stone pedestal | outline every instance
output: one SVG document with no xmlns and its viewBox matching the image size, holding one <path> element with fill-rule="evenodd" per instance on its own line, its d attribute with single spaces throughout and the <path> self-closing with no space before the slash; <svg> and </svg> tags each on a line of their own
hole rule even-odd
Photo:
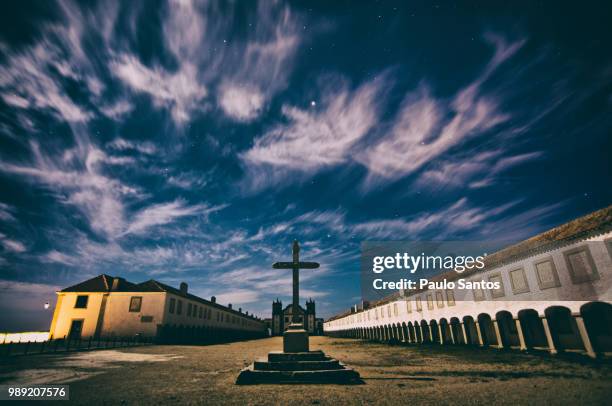
<svg viewBox="0 0 612 406">
<path fill-rule="evenodd" d="M 257 384 L 294 384 L 298 383 L 319 384 L 359 384 L 363 383 L 358 372 L 346 366 L 337 360 L 327 356 L 321 351 L 312 351 L 308 352 L 269 352 L 267 360 L 258 360 L 240 372 L 236 384 L 242 385 Z"/>
<path fill-rule="evenodd" d="M 305 353 L 309 351 L 309 339 L 308 332 L 304 329 L 302 325 L 298 324 L 291 324 L 288 328 L 283 335 L 283 351 L 286 353 Z"/>
</svg>

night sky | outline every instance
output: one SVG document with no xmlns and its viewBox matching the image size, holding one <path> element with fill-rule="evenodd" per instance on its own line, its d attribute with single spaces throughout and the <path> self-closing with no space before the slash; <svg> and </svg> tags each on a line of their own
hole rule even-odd
<svg viewBox="0 0 612 406">
<path fill-rule="evenodd" d="M 300 239 L 303 259 L 319 261 L 321 268 L 302 272 L 301 299 L 315 298 L 319 317 L 329 316 L 359 301 L 359 245 L 363 240 L 478 239 L 520 240 L 612 203 L 612 114 L 611 12 L 602 2 L 408 2 L 315 1 L 293 2 L 94 2 L 4 1 L 0 22 L 0 330 L 48 329 L 52 310 L 42 309 L 58 289 L 105 272 L 137 283 L 153 278 L 174 286 L 185 280 L 193 293 L 267 316 L 276 297 L 289 304 L 291 291 L 290 272 L 270 269 L 273 261 L 290 260 L 292 239 Z"/>
</svg>

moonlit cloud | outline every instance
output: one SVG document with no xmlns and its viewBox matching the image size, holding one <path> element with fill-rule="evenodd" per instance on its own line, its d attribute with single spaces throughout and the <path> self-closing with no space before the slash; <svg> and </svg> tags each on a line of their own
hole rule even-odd
<svg viewBox="0 0 612 406">
<path fill-rule="evenodd" d="M 419 214 L 409 219 L 375 220 L 357 224 L 353 226 L 353 231 L 374 238 L 395 238 L 399 240 L 404 236 L 413 238 L 431 238 L 434 231 L 437 239 L 443 238 L 474 229 L 489 221 L 519 203 L 513 202 L 490 209 L 472 206 L 465 197 L 453 204 L 438 211 Z"/>
<path fill-rule="evenodd" d="M 503 172 L 543 157 L 544 152 L 532 152 L 515 155 L 509 155 L 498 146 L 494 149 L 472 154 L 468 153 L 433 165 L 429 165 L 429 169 L 421 173 L 415 184 L 422 189 L 439 190 L 445 187 L 462 188 L 466 186 L 475 189 L 494 185 L 499 179 Z"/>
<path fill-rule="evenodd" d="M 264 102 L 263 95 L 256 89 L 230 85 L 227 85 L 220 88 L 219 103 L 225 114 L 239 121 L 251 121 L 259 115 Z"/>
<path fill-rule="evenodd" d="M 138 195 L 137 190 L 115 179 L 108 178 L 103 172 L 104 162 L 109 163 L 109 157 L 101 151 L 89 145 L 84 145 L 82 149 L 78 148 L 66 154 L 68 161 L 48 156 L 41 152 L 38 144 L 33 143 L 32 148 L 34 156 L 34 160 L 31 166 L 5 163 L 0 164 L 0 171 L 21 176 L 52 190 L 57 193 L 66 193 L 63 203 L 77 207 L 88 220 L 92 228 L 109 236 L 118 234 L 124 226 L 124 198 Z"/>
<path fill-rule="evenodd" d="M 208 92 L 206 88 L 198 83 L 196 66 L 187 63 L 178 71 L 174 72 L 158 67 L 150 68 L 145 66 L 138 60 L 130 56 L 124 56 L 110 66 L 113 72 L 135 91 L 149 94 L 157 107 L 162 107 L 170 110 L 175 123 L 181 124 L 189 120 L 193 112 L 201 108 L 200 102 L 204 99 Z"/>
<path fill-rule="evenodd" d="M 483 93 L 481 86 L 499 66 L 516 53 L 524 41 L 519 41 L 509 44 L 500 37 L 488 33 L 485 38 L 495 46 L 495 53 L 481 75 L 469 85 L 462 89 L 448 102 L 433 97 L 430 89 L 424 83 L 419 90 L 406 96 L 388 133 L 377 143 L 357 158 L 369 169 L 370 174 L 365 184 L 374 184 L 383 180 L 395 180 L 412 173 L 469 139 L 483 135 L 496 126 L 509 120 L 510 116 L 500 111 L 499 102 L 495 97 Z"/>
<path fill-rule="evenodd" d="M 121 138 L 118 138 L 107 144 L 108 147 L 114 150 L 123 151 L 136 151 L 142 154 L 149 155 L 153 155 L 157 153 L 157 148 L 154 143 L 148 142 L 135 142 L 126 140 Z"/>
<path fill-rule="evenodd" d="M 0 65 L 0 88 L 4 102 L 11 106 L 26 110 L 38 110 L 47 111 L 61 119 L 72 122 L 82 122 L 87 120 L 92 116 L 86 109 L 79 105 L 63 91 L 63 81 L 71 78 L 71 72 L 61 68 L 61 54 L 55 45 L 47 44 L 39 44 L 29 49 L 11 56 L 7 63 Z"/>
<path fill-rule="evenodd" d="M 322 101 L 316 109 L 307 108 L 303 109 L 293 106 L 284 105 L 282 111 L 288 123 L 275 126 L 263 135 L 255 139 L 254 146 L 243 154 L 242 158 L 256 176 L 258 169 L 310 172 L 347 162 L 351 157 L 351 150 L 374 126 L 378 117 L 378 100 L 385 82 L 385 76 L 364 83 L 352 91 L 348 84 L 337 77 L 338 86 L 324 89 L 321 96 Z"/>
<path fill-rule="evenodd" d="M 168 203 L 155 204 L 144 209 L 136 214 L 134 220 L 128 227 L 124 234 L 139 234 L 154 226 L 162 225 L 170 223 L 176 219 L 187 216 L 203 215 L 220 210 L 224 207 L 219 206 L 210 208 L 205 205 L 199 205 L 189 206 L 184 201 L 176 200 Z"/>
<path fill-rule="evenodd" d="M 11 206 L 7 204 L 3 203 L 0 202 L 0 220 L 5 221 L 9 221 L 11 222 L 16 220 L 14 216 L 14 211 L 15 211 L 14 207 Z"/>
<path fill-rule="evenodd" d="M 0 233 L 0 243 L 4 248 L 6 250 L 16 253 L 21 253 L 26 251 L 26 247 L 22 242 L 8 238 L 4 234 Z"/>
<path fill-rule="evenodd" d="M 219 4 L 187 1 L 170 1 L 166 6 L 163 21 L 164 43 L 178 65 L 172 69 L 159 65 L 145 65 L 137 56 L 123 53 L 110 64 L 111 71 L 134 91 L 148 94 L 158 108 L 170 110 L 175 123 L 182 125 L 192 120 L 195 114 L 205 111 L 210 88 L 217 86 L 217 103 L 227 117 L 242 122 L 252 121 L 260 115 L 264 106 L 275 93 L 287 86 L 287 79 L 299 41 L 298 30 L 298 19 L 285 7 L 269 2 L 258 3 L 256 11 L 248 16 L 254 28 L 246 38 L 231 40 L 234 19 L 238 18 L 234 13 L 234 6 L 221 10 Z"/>
<path fill-rule="evenodd" d="M 71 266 L 77 265 L 78 260 L 70 256 L 60 252 L 56 250 L 52 250 L 41 257 L 44 262 L 48 262 L 61 264 Z"/>
</svg>

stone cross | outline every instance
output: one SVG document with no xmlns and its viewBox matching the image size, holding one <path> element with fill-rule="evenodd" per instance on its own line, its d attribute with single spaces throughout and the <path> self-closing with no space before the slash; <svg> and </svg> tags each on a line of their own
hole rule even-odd
<svg viewBox="0 0 612 406">
<path fill-rule="evenodd" d="M 299 257 L 299 252 L 300 250 L 298 241 L 294 240 L 292 249 L 293 253 L 293 262 L 277 262 L 272 265 L 274 269 L 293 269 L 293 297 L 292 324 L 298 324 L 299 322 L 298 316 L 299 302 L 299 269 L 314 269 L 319 267 L 319 263 L 315 262 L 300 262 Z"/>
</svg>

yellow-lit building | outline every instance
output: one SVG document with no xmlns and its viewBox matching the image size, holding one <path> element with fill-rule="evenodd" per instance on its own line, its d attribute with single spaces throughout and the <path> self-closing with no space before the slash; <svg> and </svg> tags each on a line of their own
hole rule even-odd
<svg viewBox="0 0 612 406">
<path fill-rule="evenodd" d="M 189 293 L 187 283 L 181 283 L 179 290 L 154 280 L 134 284 L 122 278 L 103 274 L 57 292 L 58 297 L 50 329 L 50 339 L 67 338 L 75 339 L 93 337 L 127 337 L 138 336 L 158 339 L 164 341 L 213 341 L 259 337 L 265 335 L 266 329 L 264 321 L 239 309 L 233 309 L 231 304 L 224 306 L 217 303 L 214 295 L 209 301 Z"/>
</svg>

